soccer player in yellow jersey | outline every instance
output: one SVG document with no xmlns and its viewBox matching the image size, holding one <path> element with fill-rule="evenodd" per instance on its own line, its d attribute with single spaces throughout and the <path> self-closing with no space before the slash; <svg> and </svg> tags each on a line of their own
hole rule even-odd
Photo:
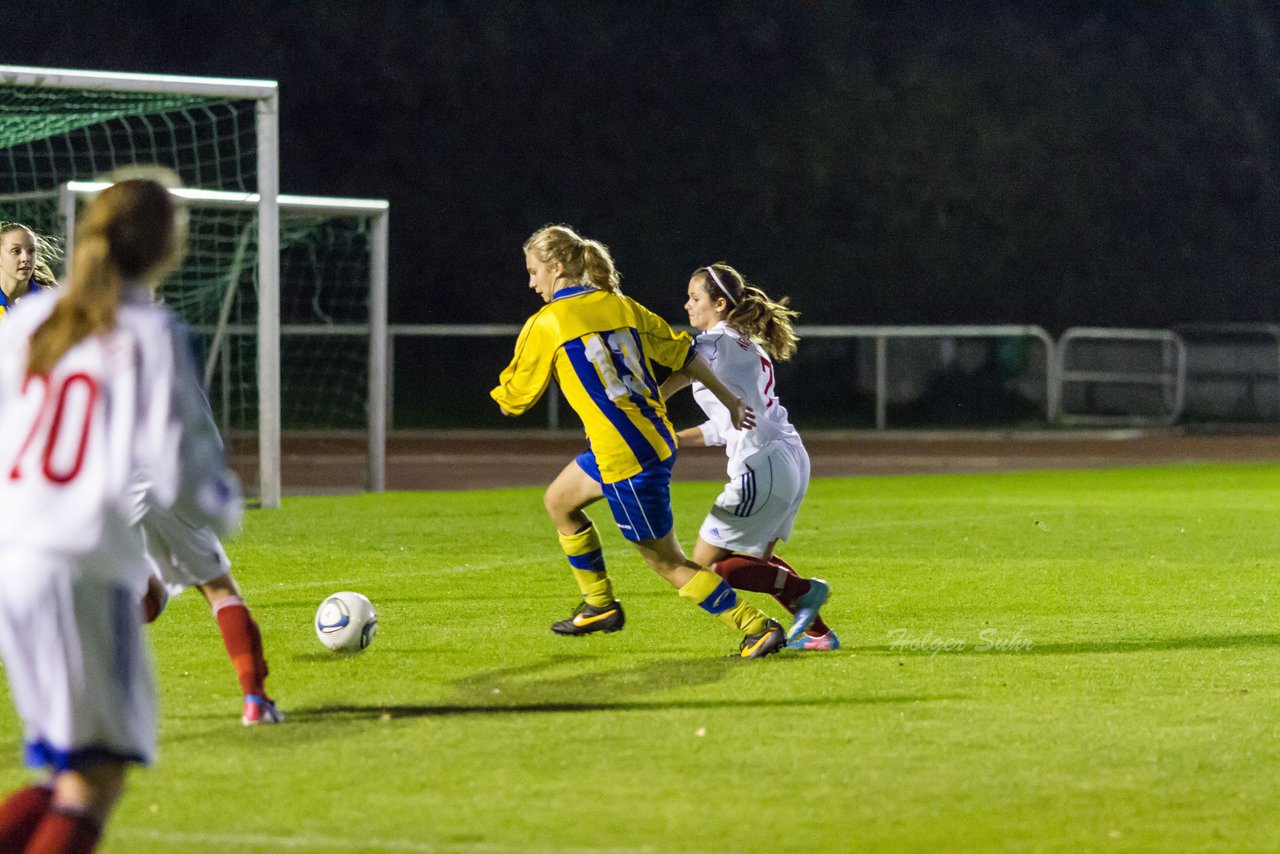
<svg viewBox="0 0 1280 854">
<path fill-rule="evenodd" d="M 56 286 L 49 259 L 58 253 L 57 245 L 22 223 L 0 221 L 0 319 L 25 295 Z"/>
<path fill-rule="evenodd" d="M 674 534 L 670 498 L 670 473 L 676 457 L 676 439 L 652 369 L 654 361 L 703 384 L 728 408 L 734 429 L 750 429 L 755 414 L 721 382 L 694 350 L 690 336 L 673 331 L 665 321 L 621 293 L 618 273 L 606 247 L 560 224 L 539 229 L 523 244 L 530 287 L 547 303 L 525 323 L 517 341 L 514 356 L 491 393 L 504 415 L 521 415 L 540 398 L 553 377 L 583 423 L 590 447 L 562 470 L 546 491 L 544 502 L 583 598 L 571 616 L 552 625 L 552 630 L 565 636 L 619 631 L 626 617 L 613 592 L 596 529 L 584 509 L 604 497 L 622 534 L 631 541 L 651 568 L 688 599 L 744 634 L 739 653 L 744 658 L 759 658 L 777 651 L 786 643 L 782 626 L 745 601 L 719 576 L 686 557 Z"/>
</svg>

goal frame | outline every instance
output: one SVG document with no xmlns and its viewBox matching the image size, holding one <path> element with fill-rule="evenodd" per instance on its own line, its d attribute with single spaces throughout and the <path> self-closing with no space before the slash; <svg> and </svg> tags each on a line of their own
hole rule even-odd
<svg viewBox="0 0 1280 854">
<path fill-rule="evenodd" d="M 262 508 L 278 508 L 281 498 L 280 324 L 279 217 L 279 98 L 277 81 L 96 71 L 0 65 L 0 85 L 83 90 L 186 94 L 254 102 L 257 185 L 258 249 L 259 312 L 257 320 L 258 333 L 259 447 L 259 498 Z"/>
<path fill-rule="evenodd" d="M 331 325 L 308 323 L 293 323 L 279 327 L 278 343 L 286 336 L 368 336 L 366 491 L 383 492 L 385 488 L 389 374 L 388 293 L 389 201 L 377 199 L 309 196 L 280 194 L 276 201 L 282 218 L 293 215 L 316 215 L 336 218 L 359 217 L 368 220 L 370 260 L 368 287 L 368 322 Z M 60 185 L 57 192 L 59 215 L 64 225 L 65 275 L 69 277 L 74 256 L 74 237 L 78 203 L 106 188 L 107 183 L 71 181 Z M 170 191 L 176 196 L 199 206 L 236 209 L 255 208 L 259 204 L 258 194 L 183 188 Z M 219 333 L 244 334 L 253 330 L 251 326 L 218 327 Z M 211 363 L 203 367 L 206 384 L 212 367 Z"/>
</svg>

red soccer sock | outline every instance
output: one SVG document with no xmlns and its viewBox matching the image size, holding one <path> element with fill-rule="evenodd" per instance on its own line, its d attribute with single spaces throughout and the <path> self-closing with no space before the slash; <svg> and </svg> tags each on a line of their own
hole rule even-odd
<svg viewBox="0 0 1280 854">
<path fill-rule="evenodd" d="M 90 854 L 95 848 L 101 833 L 101 825 L 97 819 L 85 813 L 57 808 L 48 811 L 25 849 L 25 854 Z"/>
<path fill-rule="evenodd" d="M 0 807 L 0 851 L 9 852 L 22 852 L 50 807 L 52 799 L 52 789 L 46 786 L 29 786 L 11 793 Z"/>
<path fill-rule="evenodd" d="M 814 619 L 810 626 L 806 631 L 807 635 L 818 637 L 825 635 L 830 629 L 828 625 L 824 622 L 819 614 Z M 799 579 L 798 573 L 781 557 L 774 555 L 770 560 L 771 565 L 786 572 L 790 576 Z M 775 592 L 775 599 L 790 612 L 789 602 L 793 601 L 795 596 L 784 599 Z M 808 591 L 808 580 L 801 579 L 804 583 L 804 589 L 794 595 L 798 596 Z"/>
<path fill-rule="evenodd" d="M 732 554 L 713 565 L 714 570 L 735 589 L 773 594 L 783 606 L 808 591 L 809 581 L 799 576 L 786 563 L 777 563 L 742 554 Z"/>
<path fill-rule="evenodd" d="M 247 607 L 240 597 L 232 596 L 220 601 L 214 612 L 225 646 L 241 685 L 243 694 L 267 697 L 264 683 L 268 672 L 260 632 Z"/>
</svg>

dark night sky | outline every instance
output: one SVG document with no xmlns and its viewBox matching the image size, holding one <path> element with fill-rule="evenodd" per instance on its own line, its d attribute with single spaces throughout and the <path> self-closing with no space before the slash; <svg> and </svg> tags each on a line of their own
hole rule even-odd
<svg viewBox="0 0 1280 854">
<path fill-rule="evenodd" d="M 927 3 L 763 2 L 759 3 L 267 2 L 184 0 L 85 4 L 82 0 L 8 4 L 9 19 L 31 21 L 3 52 L 7 64 L 277 79 L 281 84 L 283 192 L 390 198 L 392 205 L 392 311 L 394 321 L 519 321 L 534 306 L 524 287 L 520 243 L 545 222 L 567 221 L 612 246 L 629 292 L 674 318 L 689 270 L 711 260 L 727 259 L 775 294 L 790 293 L 810 323 L 1027 322 L 1058 329 L 1070 324 L 1161 325 L 1190 320 L 1273 320 L 1277 314 L 1279 70 L 1276 8 L 1260 2 L 1116 3 Z"/>
</svg>

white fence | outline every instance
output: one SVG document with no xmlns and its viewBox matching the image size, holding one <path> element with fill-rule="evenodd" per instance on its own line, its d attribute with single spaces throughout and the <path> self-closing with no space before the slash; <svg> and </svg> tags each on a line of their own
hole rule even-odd
<svg viewBox="0 0 1280 854">
<path fill-rule="evenodd" d="M 875 429 L 889 429 L 891 403 L 918 393 L 921 372 L 960 361 L 971 370 L 973 360 L 960 351 L 967 344 L 985 345 L 1019 341 L 1035 350 L 1026 373 L 1017 383 L 1019 392 L 1036 405 L 1044 422 L 1087 426 L 1170 425 L 1186 418 L 1206 420 L 1280 420 L 1280 324 L 1190 324 L 1170 330 L 1084 327 L 1069 328 L 1056 340 L 1041 326 L 996 324 L 990 325 L 890 326 L 829 325 L 797 327 L 797 333 L 806 341 L 859 342 L 871 356 L 855 366 L 835 366 L 834 371 L 848 370 L 849 377 L 833 376 L 835 387 L 866 387 L 871 393 Z M 520 331 L 516 324 L 391 324 L 387 329 L 389 353 L 395 354 L 397 340 L 460 338 L 506 349 Z M 545 425 L 549 430 L 561 428 L 559 397 L 553 383 L 547 394 Z M 394 423 L 395 383 L 393 357 L 388 364 L 387 424 Z"/>
<path fill-rule="evenodd" d="M 1095 328 L 1078 327 L 1066 330 L 1058 342 L 1058 420 L 1064 423 L 1087 425 L 1172 425 L 1182 417 L 1186 398 L 1187 349 L 1181 337 L 1171 330 Z"/>
<path fill-rule="evenodd" d="M 1248 324 L 1183 327 L 1176 331 L 1103 328 L 1069 328 L 1056 340 L 1042 327 L 1025 325 L 903 326 L 799 326 L 796 331 L 806 342 L 843 341 L 866 345 L 873 357 L 843 367 L 846 376 L 830 376 L 832 388 L 870 387 L 876 430 L 888 429 L 891 400 L 919 390 L 920 373 L 959 363 L 962 369 L 972 369 L 975 359 L 961 352 L 961 343 L 1019 342 L 1034 349 L 1017 381 L 1025 399 L 1035 401 L 1044 423 L 1098 425 L 1168 425 L 1188 416 L 1198 386 L 1223 383 L 1253 401 L 1263 400 L 1272 419 L 1280 409 L 1280 326 Z M 385 327 L 385 347 L 370 345 L 385 361 L 385 374 L 370 366 L 371 415 L 381 409 L 383 430 L 370 429 L 370 487 L 379 490 L 384 480 L 386 431 L 395 426 L 397 342 L 416 339 L 464 339 L 465 346 L 445 348 L 473 366 L 475 354 L 508 352 L 521 327 L 507 324 L 390 324 Z M 285 325 L 282 335 L 368 335 L 367 325 L 328 329 Z M 545 397 L 545 428 L 559 430 L 561 405 L 554 382 Z M 418 374 L 409 360 L 401 360 L 401 382 L 429 381 L 431 369 Z M 906 359 L 892 349 L 907 342 L 915 342 Z M 433 388 L 427 392 L 434 406 L 449 406 Z M 1248 349 L 1249 359 L 1238 358 L 1242 348 Z M 494 377 L 470 377 L 488 384 Z"/>
<path fill-rule="evenodd" d="M 1193 417 L 1223 421 L 1280 420 L 1280 325 L 1259 323 L 1198 323 L 1179 325 L 1174 329 L 1187 346 L 1187 410 Z"/>
<path fill-rule="evenodd" d="M 890 341 L 933 340 L 944 354 L 958 340 L 985 340 L 991 342 L 1010 339 L 1018 339 L 1037 343 L 1043 350 L 1043 362 L 1032 396 L 1040 400 L 1045 420 L 1052 420 L 1057 412 L 1056 349 L 1052 338 L 1042 327 L 1022 325 L 974 325 L 970 326 L 808 326 L 796 328 L 797 333 L 803 340 L 828 339 L 866 341 L 874 347 L 873 376 L 875 424 L 877 429 L 887 429 L 894 361 L 890 357 Z M 443 324 L 390 324 L 387 330 L 389 338 L 388 351 L 394 354 L 396 340 L 415 337 L 438 338 L 491 339 L 507 343 L 513 342 L 521 327 L 514 325 Z M 548 390 L 546 408 L 546 427 L 557 430 L 560 426 L 558 391 L 553 383 Z M 394 424 L 395 380 L 389 365 L 388 376 L 391 391 L 387 395 L 388 416 Z"/>
</svg>

